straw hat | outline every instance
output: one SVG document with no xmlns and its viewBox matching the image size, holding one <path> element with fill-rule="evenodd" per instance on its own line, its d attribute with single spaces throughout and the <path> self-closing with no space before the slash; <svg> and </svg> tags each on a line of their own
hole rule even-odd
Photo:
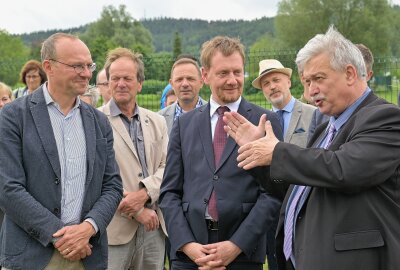
<svg viewBox="0 0 400 270">
<path fill-rule="evenodd" d="M 278 60 L 272 59 L 267 59 L 259 62 L 259 75 L 252 83 L 253 87 L 258 88 L 256 89 L 261 89 L 260 80 L 261 78 L 267 74 L 275 72 L 286 74 L 290 78 L 292 73 L 292 69 L 288 68 L 285 68 Z"/>
</svg>

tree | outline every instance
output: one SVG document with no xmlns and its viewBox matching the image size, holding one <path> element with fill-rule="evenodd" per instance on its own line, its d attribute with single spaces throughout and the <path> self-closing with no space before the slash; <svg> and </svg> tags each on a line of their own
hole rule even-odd
<svg viewBox="0 0 400 270">
<path fill-rule="evenodd" d="M 181 38 L 179 34 L 179 32 L 175 32 L 173 47 L 173 59 L 175 59 L 182 53 L 182 49 Z"/>
<path fill-rule="evenodd" d="M 104 7 L 100 19 L 90 24 L 84 34 L 81 35 L 82 41 L 83 39 L 91 51 L 93 60 L 97 63 L 98 67 L 102 67 L 105 61 L 106 55 L 108 51 L 117 47 L 125 47 L 144 54 L 151 54 L 154 50 L 152 43 L 152 34 L 138 21 L 134 20 L 130 14 L 126 10 L 126 5 L 120 5 L 118 9 L 110 5 L 111 6 Z"/>
<path fill-rule="evenodd" d="M 363 43 L 369 47 L 376 55 L 388 53 L 389 49 L 389 40 L 391 28 L 390 17 L 390 6 L 388 0 L 282 0 L 279 4 L 276 20 L 276 28 L 278 37 L 294 49 L 303 47 L 308 40 L 318 33 L 325 33 L 329 25 L 334 24 L 337 29 L 346 37 L 356 43 Z"/>
<path fill-rule="evenodd" d="M 18 82 L 19 74 L 21 68 L 26 61 L 28 56 L 29 50 L 25 46 L 22 41 L 19 37 L 15 37 L 9 34 L 4 30 L 0 30 L 0 81 L 1 81 L 11 86 L 13 86 Z"/>
</svg>

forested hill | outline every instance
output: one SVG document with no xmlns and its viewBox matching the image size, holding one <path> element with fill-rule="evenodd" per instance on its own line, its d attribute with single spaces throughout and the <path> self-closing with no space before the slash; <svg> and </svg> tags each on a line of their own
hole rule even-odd
<svg viewBox="0 0 400 270">
<path fill-rule="evenodd" d="M 156 52 L 166 51 L 172 52 L 175 31 L 179 33 L 182 43 L 182 51 L 189 53 L 198 53 L 200 47 L 203 42 L 217 35 L 226 35 L 234 37 L 239 37 L 246 47 L 252 45 L 262 34 L 274 32 L 274 18 L 262 18 L 249 21 L 241 20 L 219 21 L 208 21 L 197 19 L 183 19 L 163 18 L 147 19 L 139 21 L 152 33 L 154 47 Z M 78 34 L 84 32 L 89 24 L 83 26 L 69 29 L 42 31 L 25 34 L 20 35 L 25 44 L 29 46 L 38 42 L 41 42 L 50 35 L 59 31 Z"/>
<path fill-rule="evenodd" d="M 141 21 L 145 28 L 146 28 L 153 34 L 153 43 L 157 52 L 162 51 L 172 51 L 173 43 L 175 32 L 178 32 L 181 38 L 183 51 L 190 53 L 198 52 L 200 47 L 203 42 L 217 35 L 227 35 L 233 37 L 239 37 L 246 47 L 252 45 L 258 38 L 266 33 L 274 33 L 274 19 L 265 17 L 249 21 L 240 20 L 220 21 L 208 21 L 196 19 L 177 19 L 169 18 L 149 19 Z"/>
</svg>

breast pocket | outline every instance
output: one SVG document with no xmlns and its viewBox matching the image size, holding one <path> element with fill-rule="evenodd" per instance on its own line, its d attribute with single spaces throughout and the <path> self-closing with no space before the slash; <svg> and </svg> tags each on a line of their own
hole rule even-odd
<svg viewBox="0 0 400 270">
<path fill-rule="evenodd" d="M 335 250 L 340 251 L 353 250 L 360 249 L 375 248 L 379 247 L 384 246 L 384 241 L 382 236 L 379 230 L 370 230 L 368 231 L 363 231 L 335 234 L 334 239 L 335 246 Z"/>
</svg>

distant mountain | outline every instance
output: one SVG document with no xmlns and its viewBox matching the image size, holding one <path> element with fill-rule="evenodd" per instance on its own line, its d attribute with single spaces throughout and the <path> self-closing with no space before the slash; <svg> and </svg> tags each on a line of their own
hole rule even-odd
<svg viewBox="0 0 400 270">
<path fill-rule="evenodd" d="M 153 37 L 153 42 L 156 52 L 166 51 L 167 52 L 172 52 L 174 36 L 177 31 L 182 39 L 182 51 L 186 53 L 198 54 L 201 44 L 205 41 L 217 35 L 225 35 L 233 37 L 239 37 L 244 45 L 248 47 L 254 43 L 260 36 L 266 33 L 274 33 L 274 18 L 270 18 L 262 17 L 262 18 L 249 21 L 241 20 L 217 21 L 208 21 L 197 19 L 185 19 L 163 18 L 145 19 L 140 21 L 151 33 Z M 36 44 L 42 41 L 52 34 L 58 32 L 77 33 L 75 34 L 83 33 L 87 28 L 89 24 L 78 27 L 67 29 L 61 29 L 42 31 L 19 35 L 26 45 Z"/>
<path fill-rule="evenodd" d="M 157 52 L 164 51 L 172 51 L 174 37 L 175 31 L 180 34 L 182 42 L 182 51 L 188 53 L 198 53 L 201 45 L 205 41 L 217 35 L 225 35 L 233 37 L 239 37 L 244 45 L 247 47 L 251 45 L 262 35 L 266 33 L 274 33 L 274 18 L 268 18 L 264 17 L 250 21 L 239 20 L 219 21 L 208 21 L 197 19 L 179 19 L 167 18 L 147 19 L 140 22 L 152 33 L 154 46 Z"/>
</svg>

